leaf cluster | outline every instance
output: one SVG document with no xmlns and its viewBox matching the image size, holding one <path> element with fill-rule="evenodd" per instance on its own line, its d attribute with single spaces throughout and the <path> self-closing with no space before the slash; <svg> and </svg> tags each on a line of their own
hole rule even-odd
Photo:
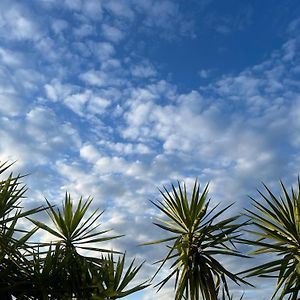
<svg viewBox="0 0 300 300">
<path fill-rule="evenodd" d="M 222 215 L 232 206 L 230 205 L 218 211 L 218 204 L 209 210 L 210 200 L 207 199 L 208 189 L 208 183 L 202 192 L 200 192 L 200 186 L 196 180 L 190 198 L 187 192 L 186 185 L 181 186 L 179 182 L 176 188 L 173 184 L 170 193 L 165 187 L 160 192 L 163 201 L 152 202 L 167 218 L 161 219 L 155 225 L 167 232 L 171 236 L 167 238 L 147 243 L 146 244 L 156 244 L 167 243 L 168 252 L 165 258 L 159 261 L 160 265 L 155 276 L 167 262 L 171 262 L 170 271 L 169 275 L 158 284 L 160 290 L 171 278 L 175 277 L 175 287 L 176 289 L 175 300 L 186 299 L 196 300 L 202 298 L 206 300 L 217 300 L 221 289 L 223 289 L 228 298 L 230 297 L 227 280 L 229 279 L 238 284 L 242 283 L 247 284 L 244 280 L 224 267 L 215 256 L 227 256 L 246 257 L 238 251 L 234 245 L 234 241 L 240 234 L 240 229 L 243 224 L 237 223 L 238 216 L 222 219 Z"/>
<path fill-rule="evenodd" d="M 277 284 L 270 299 L 286 300 L 298 300 L 300 293 L 300 180 L 298 179 L 297 192 L 292 187 L 290 194 L 281 181 L 282 196 L 276 197 L 265 184 L 266 193 L 258 191 L 261 197 L 260 201 L 252 198 L 252 209 L 246 209 L 245 215 L 248 219 L 244 223 L 237 223 L 240 215 L 224 218 L 224 214 L 232 205 L 218 210 L 218 205 L 209 208 L 211 199 L 207 199 L 208 189 L 208 183 L 201 193 L 199 185 L 196 180 L 192 192 L 188 195 L 185 183 L 183 187 L 179 182 L 177 186 L 172 185 L 170 192 L 167 188 L 159 191 L 162 199 L 152 203 L 166 217 L 158 219 L 154 224 L 169 234 L 167 238 L 147 243 L 147 245 L 156 244 L 166 244 L 168 249 L 167 255 L 158 262 L 160 265 L 154 277 L 168 261 L 170 272 L 157 286 L 161 289 L 171 278 L 175 278 L 175 300 L 196 300 L 201 298 L 205 300 L 232 299 L 228 286 L 228 279 L 238 284 L 250 284 L 243 278 L 252 277 L 268 277 L 277 279 Z M 257 248 L 249 254 L 254 255 L 269 254 L 273 259 L 239 273 L 233 273 L 224 267 L 221 262 L 226 256 L 249 257 L 239 252 L 235 246 L 236 243 L 252 245 Z M 249 238 L 241 238 L 242 233 L 248 233 Z"/>
<path fill-rule="evenodd" d="M 167 245 L 167 255 L 155 263 L 160 264 L 152 279 L 165 267 L 169 266 L 169 274 L 156 285 L 160 291 L 173 277 L 175 284 L 175 300 L 202 300 L 234 299 L 229 289 L 229 283 L 252 285 L 244 279 L 250 277 L 269 277 L 277 279 L 277 284 L 271 299 L 298 300 L 300 292 L 300 178 L 296 192 L 292 187 L 290 194 L 281 181 L 282 196 L 276 197 L 265 184 L 265 192 L 258 191 L 261 197 L 260 201 L 252 198 L 252 208 L 246 210 L 247 221 L 239 222 L 240 215 L 229 217 L 225 214 L 233 204 L 221 208 L 217 205 L 212 206 L 211 201 L 208 197 L 208 183 L 201 192 L 197 180 L 189 194 L 185 184 L 172 185 L 170 191 L 165 186 L 160 192 L 161 200 L 151 201 L 164 217 L 153 223 L 167 234 L 166 238 L 146 243 L 143 245 Z M 61 209 L 54 206 L 46 200 L 47 206 L 25 210 L 22 206 L 27 187 L 20 182 L 23 176 L 10 173 L 6 178 L 0 181 L 0 291 L 1 299 L 63 299 L 84 299 L 105 300 L 122 298 L 148 287 L 147 281 L 134 286 L 133 281 L 143 265 L 136 266 L 134 260 L 126 267 L 125 254 L 98 245 L 122 236 L 110 235 L 110 230 L 100 230 L 99 220 L 103 212 L 97 209 L 91 213 L 89 212 L 93 199 L 78 199 L 76 206 L 67 192 Z M 249 258 L 238 250 L 236 243 L 251 245 L 255 247 L 252 255 L 270 254 L 271 260 L 239 273 L 232 272 L 222 263 L 226 257 Z M 36 234 L 39 230 L 54 238 L 49 242 L 36 242 Z M 51 224 L 46 224 L 33 217 L 38 213 L 47 213 Z M 12 166 L 3 162 L 0 166 L 0 176 Z M 255 239 L 240 236 L 246 232 Z M 244 230 L 246 225 L 252 229 Z"/>
<path fill-rule="evenodd" d="M 15 176 L 11 173 L 8 177 L 0 182 L 0 291 L 1 299 L 95 299 L 99 300 L 118 299 L 147 287 L 146 282 L 133 286 L 132 282 L 142 265 L 134 266 L 133 260 L 127 269 L 125 265 L 125 255 L 96 245 L 122 236 L 107 236 L 108 230 L 99 230 L 99 218 L 103 213 L 96 210 L 90 214 L 88 210 L 92 202 L 91 197 L 84 201 L 81 197 L 75 206 L 70 195 L 66 192 L 62 210 L 55 208 L 47 200 L 47 206 L 24 210 L 21 204 L 27 188 L 19 182 L 22 176 Z M 55 239 L 48 243 L 42 242 L 32 242 L 28 241 L 39 229 L 48 233 Z M 52 225 L 47 225 L 33 218 L 33 215 L 42 211 L 46 211 L 50 218 Z M 24 221 L 31 222 L 35 227 L 27 229 L 20 226 Z M 0 165 L 0 174 L 4 173 L 11 165 L 5 163 Z M 118 260 L 113 256 L 113 252 L 119 256 Z M 86 255 L 79 252 L 85 251 Z"/>
<path fill-rule="evenodd" d="M 276 197 L 265 184 L 264 186 L 266 192 L 265 194 L 260 191 L 258 191 L 264 201 L 260 202 L 252 198 L 254 210 L 247 210 L 247 215 L 251 220 L 256 229 L 249 232 L 257 238 L 254 240 L 241 239 L 241 243 L 246 243 L 255 246 L 256 250 L 252 254 L 271 254 L 275 256 L 274 260 L 262 264 L 243 272 L 249 277 L 255 276 L 277 278 L 277 284 L 271 299 L 275 299 L 278 294 L 278 300 L 284 299 L 286 296 L 291 300 L 295 300 L 299 299 L 300 289 L 300 181 L 298 177 L 298 189 L 297 193 L 292 187 L 290 195 L 282 182 L 280 182 L 282 192 L 282 196 Z"/>
</svg>

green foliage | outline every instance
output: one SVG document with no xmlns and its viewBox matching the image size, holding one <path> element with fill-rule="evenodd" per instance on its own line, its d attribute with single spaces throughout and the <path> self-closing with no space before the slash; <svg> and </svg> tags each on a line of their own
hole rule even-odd
<svg viewBox="0 0 300 300">
<path fill-rule="evenodd" d="M 88 245 L 98 243 L 121 237 L 122 236 L 113 236 L 103 237 L 101 236 L 110 230 L 99 231 L 97 230 L 100 225 L 96 223 L 103 212 L 99 212 L 96 210 L 85 219 L 89 207 L 93 199 L 89 198 L 85 201 L 80 197 L 77 207 L 73 208 L 73 203 L 70 194 L 66 193 L 62 211 L 59 209 L 55 210 L 47 200 L 48 208 L 47 212 L 54 226 L 49 226 L 41 222 L 31 219 L 30 219 L 35 225 L 53 235 L 59 240 L 55 241 L 68 252 L 76 251 L 78 249 L 101 252 L 111 252 L 111 250 L 100 248 L 91 247 Z"/>
<path fill-rule="evenodd" d="M 192 192 L 188 193 L 185 185 L 172 186 L 171 192 L 166 189 L 160 190 L 162 201 L 152 202 L 165 217 L 154 224 L 169 234 L 166 238 L 145 244 L 166 244 L 168 249 L 167 255 L 156 263 L 160 265 L 153 279 L 168 262 L 170 266 L 170 272 L 157 286 L 161 289 L 171 278 L 175 278 L 175 300 L 203 300 L 233 299 L 228 287 L 228 279 L 237 284 L 249 284 L 239 276 L 244 273 L 248 277 L 277 277 L 277 285 L 271 299 L 299 300 L 300 282 L 300 182 L 298 178 L 298 192 L 292 189 L 290 194 L 281 182 L 282 194 L 278 199 L 265 185 L 266 193 L 259 192 L 263 201 L 258 201 L 252 198 L 254 209 L 246 210 L 250 220 L 245 223 L 237 223 L 239 216 L 223 217 L 231 205 L 219 210 L 217 205 L 211 208 L 208 198 L 208 184 L 201 193 L 199 185 L 196 180 Z M 143 264 L 135 266 L 134 260 L 126 267 L 124 254 L 97 245 L 122 236 L 109 235 L 109 230 L 99 230 L 99 219 L 103 213 L 98 210 L 89 213 L 93 198 L 84 199 L 80 198 L 75 206 L 70 194 L 66 193 L 61 210 L 47 202 L 47 206 L 25 210 L 21 204 L 25 197 L 26 188 L 21 182 L 23 176 L 10 174 L 4 179 L 0 180 L 0 291 L 1 299 L 28 299 L 36 300 L 57 299 L 64 300 L 77 299 L 106 300 L 123 298 L 147 287 L 147 282 L 132 284 Z M 235 241 L 256 246 L 254 254 L 272 254 L 272 260 L 237 274 L 231 272 L 220 262 L 225 256 L 248 257 L 239 252 L 234 245 Z M 39 229 L 54 237 L 51 242 L 31 242 L 32 238 Z M 255 230 L 247 230 L 256 240 L 240 238 L 242 227 L 247 224 L 254 226 Z M 35 214 L 43 211 L 48 214 L 50 221 L 48 225 L 34 218 Z M 4 163 L 0 165 L 0 176 L 10 168 L 12 164 Z"/>
<path fill-rule="evenodd" d="M 290 195 L 282 182 L 280 182 L 283 195 L 278 198 L 272 193 L 265 184 L 266 195 L 259 191 L 264 201 L 260 202 L 252 198 L 255 210 L 247 210 L 249 216 L 257 230 L 249 232 L 257 237 L 256 241 L 242 239 L 241 242 L 250 244 L 258 247 L 252 254 L 273 254 L 277 256 L 274 260 L 260 265 L 248 270 L 242 273 L 247 273 L 247 276 L 272 277 L 277 277 L 277 285 L 271 299 L 273 299 L 279 294 L 277 299 L 280 300 L 288 295 L 288 299 L 295 300 L 299 299 L 300 283 L 300 182 L 298 177 L 298 189 L 297 193 L 292 187 Z"/>
<path fill-rule="evenodd" d="M 25 186 L 20 184 L 20 176 L 15 176 L 11 174 L 5 179 L 0 182 L 0 291 L 1 299 L 80 299 L 95 299 L 99 300 L 118 299 L 147 287 L 146 282 L 133 286 L 132 282 L 142 265 L 134 267 L 134 260 L 127 269 L 124 268 L 125 260 L 124 254 L 115 262 L 112 254 L 114 251 L 96 247 L 98 242 L 104 242 L 121 236 L 102 236 L 109 231 L 98 231 L 99 224 L 97 222 L 102 213 L 96 210 L 89 215 L 88 210 L 92 202 L 91 197 L 85 201 L 81 198 L 75 208 L 70 195 L 66 194 L 62 210 L 56 209 L 47 201 L 47 208 L 40 207 L 25 211 L 20 205 L 26 191 Z M 49 243 L 29 243 L 29 239 L 39 228 L 53 235 L 56 240 Z M 49 226 L 32 218 L 32 215 L 43 210 L 46 210 L 53 224 Z M 29 231 L 17 228 L 18 221 L 25 218 L 31 221 L 36 227 Z M 102 257 L 81 255 L 78 250 L 95 253 Z M 0 174 L 4 173 L 11 165 L 3 163 L 0 167 Z M 108 253 L 106 257 L 103 253 Z"/>
<path fill-rule="evenodd" d="M 92 271 L 93 275 L 93 285 L 97 286 L 97 292 L 92 295 L 94 295 L 93 299 L 116 299 L 125 297 L 133 293 L 143 289 L 149 285 L 145 282 L 130 288 L 126 288 L 136 276 L 142 266 L 142 264 L 134 268 L 134 259 L 125 272 L 124 268 L 125 262 L 125 255 L 119 257 L 117 262 L 115 262 L 113 254 L 109 254 L 109 255 L 105 257 L 103 255 L 99 262 L 99 268 Z"/>
<path fill-rule="evenodd" d="M 185 299 L 195 300 L 200 299 L 200 294 L 204 300 L 217 300 L 222 286 L 227 296 L 230 297 L 227 281 L 228 278 L 237 283 L 246 283 L 245 281 L 229 271 L 222 265 L 216 257 L 216 255 L 245 257 L 234 246 L 233 242 L 235 238 L 239 236 L 239 231 L 242 224 L 235 223 L 239 216 L 224 219 L 219 217 L 232 206 L 230 205 L 220 210 L 216 211 L 218 205 L 209 210 L 210 201 L 207 200 L 208 184 L 201 194 L 199 185 L 196 180 L 189 200 L 185 184 L 182 188 L 178 182 L 178 187 L 172 186 L 172 190 L 170 193 L 166 188 L 160 191 L 163 201 L 151 202 L 165 215 L 166 219 L 159 219 L 159 223 L 154 223 L 155 225 L 169 233 L 171 237 L 161 240 L 146 243 L 147 245 L 152 244 L 168 243 L 167 246 L 169 250 L 165 258 L 159 261 L 160 266 L 155 275 L 160 271 L 167 261 L 171 261 L 170 274 L 158 284 L 160 290 L 175 275 L 176 300 Z"/>
<path fill-rule="evenodd" d="M 21 201 L 26 191 L 25 186 L 20 183 L 21 176 L 15 176 L 11 173 L 6 179 L 0 181 L 0 292 L 2 299 L 10 299 L 11 291 L 17 291 L 21 289 L 22 284 L 24 277 L 23 267 L 27 261 L 26 255 L 30 255 L 32 251 L 26 243 L 31 236 L 36 232 L 37 228 L 35 228 L 29 231 L 19 229 L 17 226 L 20 220 L 41 210 L 41 208 L 37 208 L 25 211 L 21 206 Z M 3 174 L 11 165 L 4 163 L 0 165 L 0 174 Z M 16 233 L 19 237 L 16 238 Z"/>
</svg>

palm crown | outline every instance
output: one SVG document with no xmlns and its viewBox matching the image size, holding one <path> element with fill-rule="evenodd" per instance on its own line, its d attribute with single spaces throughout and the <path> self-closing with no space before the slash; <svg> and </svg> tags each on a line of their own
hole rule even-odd
<svg viewBox="0 0 300 300">
<path fill-rule="evenodd" d="M 239 230 L 242 224 L 233 223 L 239 218 L 236 216 L 221 220 L 219 218 L 231 205 L 216 211 L 218 205 L 209 210 L 210 200 L 207 200 L 208 188 L 208 183 L 201 194 L 199 185 L 196 180 L 189 200 L 185 184 L 183 187 L 178 183 L 178 187 L 172 186 L 172 191 L 170 192 L 165 188 L 160 193 L 163 199 L 162 201 L 152 202 L 167 218 L 165 219 L 159 219 L 159 223 L 153 223 L 157 226 L 171 234 L 171 237 L 165 239 L 147 243 L 145 244 L 151 244 L 168 243 L 169 250 L 167 255 L 164 259 L 160 260 L 160 266 L 157 272 L 163 267 L 167 261 L 172 260 L 170 274 L 158 284 L 160 289 L 169 281 L 171 277 L 175 276 L 176 295 L 174 299 L 179 300 L 184 298 L 194 300 L 199 299 L 201 294 L 205 300 L 216 300 L 222 287 L 230 298 L 227 280 L 229 278 L 236 283 L 246 283 L 245 281 L 229 271 L 214 257 L 218 255 L 244 256 L 233 246 L 233 241 L 239 234 Z"/>
<path fill-rule="evenodd" d="M 126 270 L 125 265 L 125 255 L 121 256 L 116 262 L 112 254 L 115 251 L 97 247 L 97 243 L 106 241 L 121 236 L 102 236 L 109 231 L 99 231 L 97 222 L 102 213 L 96 210 L 91 214 L 87 215 L 92 199 L 88 198 L 85 202 L 81 197 L 75 207 L 70 195 L 66 193 L 65 199 L 62 210 L 54 208 L 48 201 L 46 208 L 39 207 L 29 210 L 25 210 L 20 206 L 27 188 L 19 182 L 22 176 L 15 176 L 11 174 L 5 179 L 0 181 L 0 291 L 1 299 L 36 299 L 90 299 L 99 300 L 118 299 L 142 289 L 148 285 L 144 282 L 133 286 L 132 281 L 142 266 L 134 266 L 134 260 Z M 56 240 L 49 243 L 29 242 L 30 237 L 40 228 L 54 236 Z M 42 210 L 46 210 L 53 224 L 49 226 L 32 218 L 31 215 Z M 36 227 L 31 230 L 22 229 L 18 228 L 18 221 L 26 216 Z M 93 252 L 99 255 L 88 256 L 78 253 L 78 249 Z M 0 175 L 11 166 L 6 163 L 0 165 Z M 103 252 L 109 252 L 105 256 Z"/>
<path fill-rule="evenodd" d="M 280 182 L 283 195 L 277 198 L 269 189 L 265 184 L 266 195 L 259 191 L 263 201 L 260 202 L 252 198 L 255 210 L 247 210 L 249 216 L 257 230 L 249 232 L 257 237 L 255 241 L 243 239 L 241 242 L 251 244 L 258 248 L 252 253 L 257 254 L 274 254 L 278 257 L 271 261 L 242 272 L 250 276 L 277 277 L 277 285 L 271 299 L 274 299 L 279 293 L 278 300 L 283 299 L 287 294 L 290 300 L 295 300 L 299 299 L 300 281 L 300 181 L 298 178 L 298 189 L 297 193 L 292 187 L 290 195 L 282 182 Z"/>
</svg>

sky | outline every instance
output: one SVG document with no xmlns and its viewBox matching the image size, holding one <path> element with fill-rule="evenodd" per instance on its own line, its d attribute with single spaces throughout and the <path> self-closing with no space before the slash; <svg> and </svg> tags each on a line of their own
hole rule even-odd
<svg viewBox="0 0 300 300">
<path fill-rule="evenodd" d="M 300 171 L 300 35 L 300 2 L 296 0 L 256 0 L 250 1 L 184 0 L 0 0 L 0 161 L 16 161 L 13 171 L 31 174 L 24 180 L 29 188 L 25 206 L 34 206 L 44 203 L 44 197 L 59 206 L 67 189 L 75 201 L 81 196 L 94 196 L 93 208 L 106 210 L 102 217 L 103 228 L 113 228 L 113 233 L 127 235 L 107 246 L 127 252 L 127 257 L 146 262 L 139 276 L 141 280 L 154 274 L 156 267 L 151 263 L 165 254 L 165 247 L 136 247 L 141 243 L 165 236 L 151 224 L 159 213 L 148 200 L 159 199 L 158 188 L 178 181 L 191 185 L 196 177 L 203 186 L 210 181 L 210 197 L 223 205 L 235 202 L 230 214 L 242 212 L 250 203 L 248 195 L 258 197 L 256 189 L 262 189 L 261 181 L 277 192 L 279 178 L 289 187 L 294 184 Z M 267 299 L 271 291 L 269 282 L 259 281 L 257 290 L 242 287 L 234 290 L 236 296 L 245 291 L 244 299 Z M 167 287 L 159 294 L 151 287 L 126 300 L 172 299 L 173 287 Z M 250 263 L 231 260 L 226 262 L 233 270 Z"/>
</svg>

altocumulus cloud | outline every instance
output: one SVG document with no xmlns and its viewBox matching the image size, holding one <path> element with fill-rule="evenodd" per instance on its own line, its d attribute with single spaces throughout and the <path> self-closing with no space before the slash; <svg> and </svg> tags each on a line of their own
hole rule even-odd
<svg viewBox="0 0 300 300">
<path fill-rule="evenodd" d="M 140 243 L 160 237 L 160 232 L 154 230 L 150 223 L 157 213 L 146 200 L 159 196 L 156 188 L 176 180 L 184 180 L 190 185 L 196 177 L 203 183 L 211 180 L 211 195 L 215 202 L 236 202 L 233 211 L 240 212 L 248 203 L 247 195 L 263 181 L 274 187 L 279 178 L 292 185 L 299 171 L 300 138 L 300 95 L 299 86 L 300 58 L 299 19 L 292 20 L 286 27 L 284 41 L 257 63 L 229 72 L 221 70 L 218 75 L 201 76 L 206 82 L 184 87 L 172 77 L 167 65 L 160 65 L 151 55 L 151 43 L 156 38 L 162 43 L 183 43 L 196 38 L 197 22 L 177 1 L 79 1 L 42 0 L 30 3 L 15 1 L 2 1 L 0 5 L 0 160 L 15 161 L 16 171 L 33 174 L 26 180 L 30 188 L 28 198 L 41 202 L 44 196 L 58 205 L 66 189 L 76 196 L 94 196 L 94 206 L 106 210 L 103 219 L 106 228 L 113 228 L 116 233 L 127 234 L 126 238 L 113 242 L 110 246 L 123 250 L 127 249 L 129 255 L 148 262 L 140 276 L 145 278 L 156 270 L 150 263 L 163 255 L 164 249 L 154 250 L 135 246 Z M 160 293 L 160 300 L 172 299 L 172 288 L 168 288 Z M 145 300 L 154 298 L 154 290 L 148 289 L 143 296 Z M 196 74 L 207 68 L 200 66 Z M 225 263 L 235 265 L 234 260 Z M 268 290 L 262 283 L 260 288 Z"/>
</svg>

